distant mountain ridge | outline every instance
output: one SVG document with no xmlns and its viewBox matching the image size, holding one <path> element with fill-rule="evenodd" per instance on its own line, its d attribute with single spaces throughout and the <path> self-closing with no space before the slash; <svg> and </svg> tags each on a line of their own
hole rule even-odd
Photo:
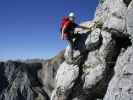
<svg viewBox="0 0 133 100">
<path fill-rule="evenodd" d="M 50 98 L 50 93 L 52 92 L 53 86 L 54 83 L 53 83 L 56 72 L 57 69 L 61 62 L 64 61 L 63 52 L 65 51 L 61 51 L 58 55 L 51 59 L 47 60 L 38 60 L 40 59 L 34 60 L 29 60 L 24 62 L 18 61 L 14 61 L 0 62 L 0 100 L 49 100 Z"/>
</svg>

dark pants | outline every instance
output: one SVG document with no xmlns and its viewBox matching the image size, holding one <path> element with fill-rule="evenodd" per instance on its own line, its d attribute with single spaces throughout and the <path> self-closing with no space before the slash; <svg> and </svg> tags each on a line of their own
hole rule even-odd
<svg viewBox="0 0 133 100">
<path fill-rule="evenodd" d="M 74 45 L 73 38 L 70 38 L 66 41 L 68 41 L 70 48 L 70 58 L 73 59 L 73 55 Z"/>
<path fill-rule="evenodd" d="M 71 55 L 69 55 L 72 60 L 73 58 L 74 47 L 74 43 L 73 39 L 75 36 L 74 37 L 74 32 L 73 31 L 69 32 L 69 33 L 67 41 L 70 47 L 70 53 L 69 54 Z"/>
</svg>

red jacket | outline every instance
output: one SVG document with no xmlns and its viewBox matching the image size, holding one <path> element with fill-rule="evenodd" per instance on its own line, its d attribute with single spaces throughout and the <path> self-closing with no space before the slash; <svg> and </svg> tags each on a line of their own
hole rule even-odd
<svg viewBox="0 0 133 100">
<path fill-rule="evenodd" d="M 66 17 L 65 18 L 61 25 L 61 35 L 63 35 L 63 39 L 67 39 L 71 38 L 71 36 L 74 32 L 75 27 L 79 26 L 78 25 L 70 20 L 68 19 L 70 18 Z M 64 28 L 63 32 L 62 34 L 62 30 Z"/>
</svg>

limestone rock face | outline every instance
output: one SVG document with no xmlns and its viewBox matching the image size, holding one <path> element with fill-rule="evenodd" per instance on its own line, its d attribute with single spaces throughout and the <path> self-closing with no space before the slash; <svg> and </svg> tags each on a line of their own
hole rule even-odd
<svg viewBox="0 0 133 100">
<path fill-rule="evenodd" d="M 97 100 L 101 99 L 108 100 L 129 100 L 133 99 L 132 94 L 132 92 L 128 93 L 128 91 L 132 90 L 132 84 L 133 86 L 132 77 L 132 70 L 131 66 L 133 65 L 131 61 L 127 61 L 133 57 L 131 56 L 132 52 L 132 16 L 133 9 L 132 8 L 132 1 L 130 0 L 101 0 L 97 8 L 95 15 L 94 20 L 81 23 L 81 25 L 86 26 L 93 26 L 95 23 L 95 21 L 99 21 L 104 25 L 101 27 L 94 26 L 91 31 L 89 31 L 81 29 L 76 29 L 76 33 L 78 30 L 79 36 L 75 41 L 74 39 L 75 46 L 76 46 L 74 50 L 74 60 L 71 61 L 69 60 L 70 56 L 69 57 L 70 49 L 69 45 L 66 49 L 64 57 L 65 57 L 65 63 L 61 64 L 57 72 L 56 79 L 56 84 L 51 97 L 51 100 Z M 120 71 L 125 70 L 126 70 L 126 74 L 125 74 Z M 127 64 L 128 62 L 131 64 Z M 121 73 L 122 75 L 119 74 Z M 126 65 L 125 64 L 126 61 Z"/>
<path fill-rule="evenodd" d="M 76 65 L 70 65 L 65 62 L 63 62 L 60 66 L 60 67 L 57 72 L 56 79 L 56 83 L 55 90 L 53 91 L 58 91 L 57 96 L 59 97 L 56 97 L 57 99 L 58 100 L 63 96 L 63 98 L 67 98 L 65 97 L 67 96 L 71 93 L 68 92 L 71 92 L 71 89 L 74 85 L 74 83 L 79 74 L 79 67 Z M 54 100 L 55 97 L 53 97 L 57 94 L 53 94 L 51 98 L 51 100 Z M 61 97 L 59 96 L 62 95 Z"/>
<path fill-rule="evenodd" d="M 105 94 L 104 100 L 132 100 L 133 98 L 133 93 L 132 95 L 133 88 L 133 84 L 132 79 L 133 79 L 132 75 L 133 67 L 132 69 L 133 63 L 133 47 L 132 45 L 126 50 L 120 54 L 117 60 L 116 65 L 114 68 L 115 69 L 115 73 L 109 84 L 106 95 Z M 133 44 L 133 42 L 132 39 L 133 41 L 132 32 L 133 32 L 132 29 L 133 21 L 132 23 L 133 12 L 132 14 L 133 10 L 133 1 L 130 0 L 130 1 L 127 0 L 128 4 L 129 3 L 128 5 L 126 18 L 127 22 L 126 24 L 127 26 L 127 33 L 130 34 L 130 38 L 132 42 Z M 126 0 L 125 1 L 126 3 Z"/>
<path fill-rule="evenodd" d="M 129 6 L 127 12 L 126 21 L 127 19 L 127 31 L 131 36 L 132 44 L 133 42 L 133 18 L 132 20 L 133 16 L 133 10 L 132 12 L 133 8 L 133 1 L 132 1 Z"/>
<path fill-rule="evenodd" d="M 133 74 L 133 67 L 132 69 L 133 63 L 133 47 L 129 47 L 123 54 L 122 52 L 118 59 L 115 67 L 115 73 L 110 83 L 109 84 L 107 92 L 104 98 L 104 100 L 132 100 L 133 98 L 133 76 L 132 78 Z"/>
<path fill-rule="evenodd" d="M 126 19 L 125 18 L 127 14 L 127 8 L 124 2 L 122 1 L 124 0 L 108 0 L 104 1 L 107 2 L 108 10 L 109 8 L 108 16 L 106 16 L 107 18 L 105 24 L 104 22 L 104 27 L 113 28 L 118 30 L 122 32 L 125 31 L 126 27 Z"/>
</svg>

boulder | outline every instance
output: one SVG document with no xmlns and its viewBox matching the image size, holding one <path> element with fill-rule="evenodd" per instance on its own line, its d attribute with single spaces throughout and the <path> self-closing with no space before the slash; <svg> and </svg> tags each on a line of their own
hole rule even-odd
<svg viewBox="0 0 133 100">
<path fill-rule="evenodd" d="M 56 79 L 55 78 L 56 83 L 55 88 L 52 94 L 51 99 L 52 100 L 60 100 L 58 99 L 63 97 L 64 99 L 71 93 L 71 89 L 74 85 L 76 83 L 74 83 L 77 78 L 79 74 L 79 67 L 76 65 L 70 65 L 65 62 L 63 62 L 60 66 L 57 72 Z"/>
</svg>

